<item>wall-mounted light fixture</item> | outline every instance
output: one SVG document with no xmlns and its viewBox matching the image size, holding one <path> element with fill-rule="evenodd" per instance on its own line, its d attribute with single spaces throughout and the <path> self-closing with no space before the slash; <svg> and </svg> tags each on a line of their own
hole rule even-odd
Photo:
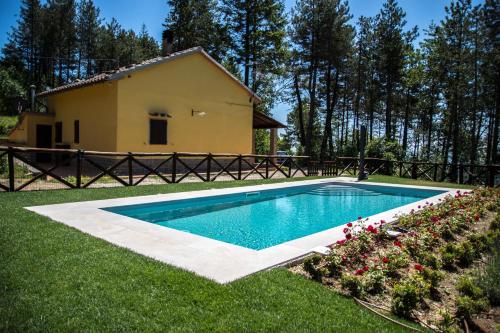
<svg viewBox="0 0 500 333">
<path fill-rule="evenodd" d="M 192 109 L 192 116 L 196 116 L 194 115 L 200 116 L 202 117 L 207 115 L 207 113 L 203 111 L 199 111 Z"/>
</svg>

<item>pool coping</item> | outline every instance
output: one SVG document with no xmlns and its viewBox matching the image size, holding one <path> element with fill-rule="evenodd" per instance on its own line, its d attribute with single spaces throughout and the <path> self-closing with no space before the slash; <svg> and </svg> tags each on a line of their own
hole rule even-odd
<svg viewBox="0 0 500 333">
<path fill-rule="evenodd" d="M 189 271 L 219 283 L 228 283 L 251 274 L 274 267 L 311 253 L 316 248 L 329 245 L 344 238 L 343 228 L 346 224 L 260 250 L 255 250 L 178 230 L 157 225 L 103 210 L 101 208 L 176 200 L 197 198 L 220 195 L 250 192 L 326 183 L 339 183 L 343 184 L 358 183 L 354 178 L 335 177 L 310 180 L 206 190 L 89 201 L 29 207 L 24 208 L 93 236 L 107 241 L 113 244 L 154 259 Z M 447 191 L 441 194 L 377 214 L 367 217 L 369 221 L 394 221 L 397 215 L 408 213 L 412 210 L 416 211 L 427 202 L 435 204 L 448 195 L 455 193 L 459 189 L 367 182 L 362 182 L 367 186 L 376 186 L 423 189 Z"/>
</svg>

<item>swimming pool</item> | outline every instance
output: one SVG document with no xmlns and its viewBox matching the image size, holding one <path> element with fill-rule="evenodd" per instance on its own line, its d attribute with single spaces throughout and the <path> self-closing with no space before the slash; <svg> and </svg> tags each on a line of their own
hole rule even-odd
<svg viewBox="0 0 500 333">
<path fill-rule="evenodd" d="M 103 210 L 160 226 L 186 232 L 255 250 L 261 250 L 345 224 L 356 219 L 360 216 L 364 217 L 373 215 L 438 195 L 447 192 L 440 190 L 377 186 L 354 184 L 321 183 L 317 184 L 205 197 L 198 198 L 102 208 Z"/>
</svg>

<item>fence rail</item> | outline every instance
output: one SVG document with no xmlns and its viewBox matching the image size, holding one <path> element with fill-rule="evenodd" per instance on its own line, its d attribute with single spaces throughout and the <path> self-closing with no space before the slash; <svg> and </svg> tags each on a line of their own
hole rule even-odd
<svg viewBox="0 0 500 333">
<path fill-rule="evenodd" d="M 0 191 L 8 191 L 86 188 L 156 184 L 166 184 L 184 182 L 208 182 L 222 180 L 235 180 L 285 178 L 315 176 L 356 176 L 359 171 L 359 159 L 352 157 L 339 157 L 331 161 L 315 161 L 306 156 L 293 156 L 207 153 L 132 153 L 88 151 L 69 149 L 49 149 L 0 146 Z M 467 184 L 497 186 L 500 182 L 500 165 L 449 164 L 414 161 L 395 161 L 373 158 L 365 158 L 365 171 L 369 174 L 381 174 L 439 182 L 446 181 Z"/>
<path fill-rule="evenodd" d="M 414 161 L 394 161 L 376 158 L 365 158 L 365 170 L 369 175 L 378 174 L 397 176 L 404 178 L 418 179 L 439 182 L 445 181 L 462 184 L 493 186 L 498 186 L 500 182 L 500 165 L 457 164 Z M 339 157 L 334 160 L 321 162 L 317 161 L 309 161 L 309 175 L 336 176 L 356 176 L 359 169 L 359 159 L 351 157 Z"/>
<path fill-rule="evenodd" d="M 307 176 L 307 156 L 299 156 L 258 155 L 246 154 L 190 153 L 179 152 L 169 153 L 131 153 L 87 151 L 70 149 L 49 149 L 14 147 L 0 147 L 0 191 L 41 190 L 45 189 L 106 187 L 117 186 L 134 186 L 144 184 L 157 184 L 202 181 L 261 179 L 303 177 Z"/>
</svg>

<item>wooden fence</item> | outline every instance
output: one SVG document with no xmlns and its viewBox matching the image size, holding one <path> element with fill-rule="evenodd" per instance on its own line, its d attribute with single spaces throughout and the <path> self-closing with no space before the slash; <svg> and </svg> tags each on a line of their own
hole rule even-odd
<svg viewBox="0 0 500 333">
<path fill-rule="evenodd" d="M 142 184 L 151 184 L 174 183 L 193 181 L 240 180 L 255 179 L 288 178 L 307 175 L 307 156 L 289 156 L 195 153 L 125 153 L 86 151 L 69 149 L 49 149 L 10 147 L 0 147 L 0 191 L 40 190 L 47 189 L 125 186 L 134 186 Z"/>
<path fill-rule="evenodd" d="M 396 161 L 374 158 L 365 158 L 365 171 L 369 174 L 380 174 L 387 175 L 438 182 L 445 181 L 462 184 L 493 186 L 497 186 L 500 181 L 500 165 L 457 164 L 424 162 L 418 161 Z M 359 159 L 351 157 L 339 157 L 334 160 L 321 162 L 315 161 L 309 161 L 308 175 L 312 176 L 316 175 L 329 176 L 357 176 L 359 165 Z"/>
<path fill-rule="evenodd" d="M 339 157 L 334 160 L 321 162 L 311 160 L 306 156 L 287 156 L 196 153 L 125 153 L 86 151 L 69 149 L 49 149 L 10 147 L 0 147 L 0 191 L 42 190 L 68 188 L 88 188 L 204 181 L 286 178 L 314 176 L 357 176 L 360 159 L 351 157 Z M 500 165 L 482 165 L 437 163 L 413 161 L 395 161 L 373 158 L 365 158 L 365 171 L 369 174 L 381 174 L 439 182 L 446 181 L 464 184 L 496 186 L 500 183 Z"/>
</svg>

